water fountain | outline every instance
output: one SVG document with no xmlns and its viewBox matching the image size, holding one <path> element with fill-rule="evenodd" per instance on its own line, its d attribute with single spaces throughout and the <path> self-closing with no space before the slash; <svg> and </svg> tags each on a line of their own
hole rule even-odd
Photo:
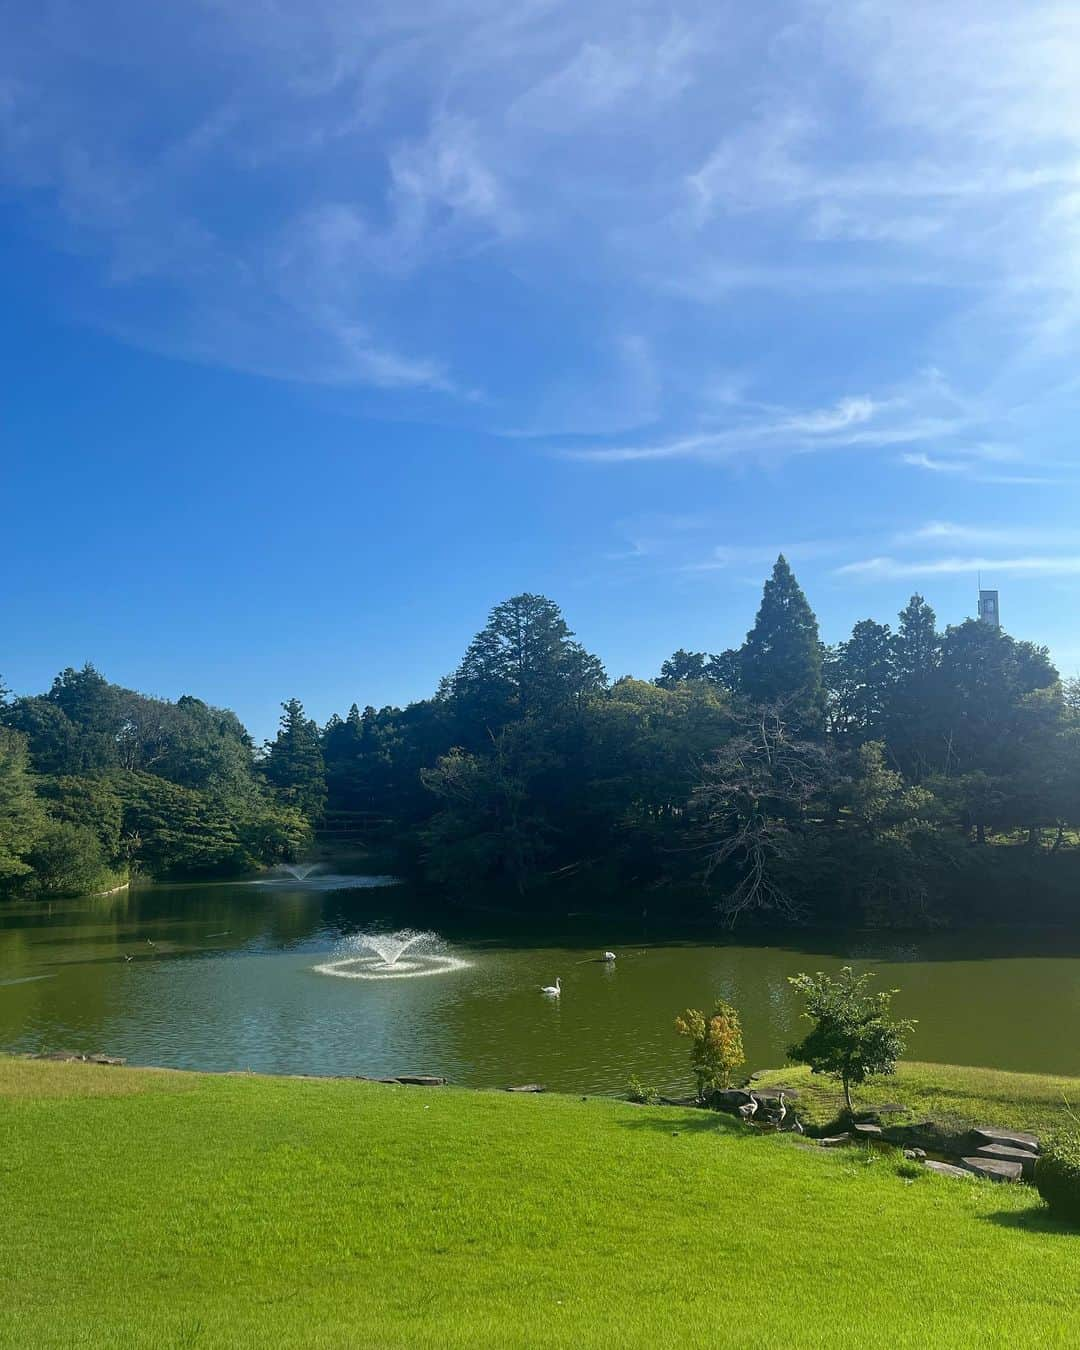
<svg viewBox="0 0 1080 1350">
<path fill-rule="evenodd" d="M 399 878 L 387 875 L 342 874 L 320 871 L 321 864 L 317 862 L 280 864 L 274 874 L 258 878 L 251 884 L 266 887 L 294 890 L 298 889 L 324 891 L 381 887 L 399 884 Z"/>
<path fill-rule="evenodd" d="M 304 881 L 316 868 L 318 864 L 312 863 L 305 863 L 301 864 L 282 864 L 284 870 L 297 880 Z"/>
<path fill-rule="evenodd" d="M 418 932 L 406 929 L 388 933 L 363 933 L 348 940 L 348 948 L 358 953 L 313 967 L 319 973 L 350 979 L 382 980 L 427 976 L 465 968 L 471 964 L 449 953 L 442 938 L 434 932 Z"/>
</svg>

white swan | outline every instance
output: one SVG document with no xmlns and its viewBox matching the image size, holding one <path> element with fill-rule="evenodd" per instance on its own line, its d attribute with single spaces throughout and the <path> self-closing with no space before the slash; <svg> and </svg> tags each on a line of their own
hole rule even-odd
<svg viewBox="0 0 1080 1350">
<path fill-rule="evenodd" d="M 546 995 L 558 998 L 561 994 L 561 977 L 557 977 L 554 985 L 541 987 L 541 992 Z"/>
<path fill-rule="evenodd" d="M 616 954 L 612 951 L 608 950 L 603 953 L 603 960 L 606 962 L 614 962 L 616 959 Z"/>
</svg>

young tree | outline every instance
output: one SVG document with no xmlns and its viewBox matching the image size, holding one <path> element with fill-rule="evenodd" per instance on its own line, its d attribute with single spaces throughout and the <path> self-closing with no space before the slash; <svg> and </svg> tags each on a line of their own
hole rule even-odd
<svg viewBox="0 0 1080 1350">
<path fill-rule="evenodd" d="M 761 606 L 741 652 L 741 692 L 757 704 L 784 704 L 792 721 L 807 730 L 819 729 L 823 716 L 822 651 L 816 618 L 782 553 L 765 584 Z"/>
<path fill-rule="evenodd" d="M 911 1020 L 890 1018 L 891 1000 L 897 990 L 870 992 L 866 988 L 873 976 L 868 973 L 856 976 L 851 967 L 843 967 L 837 979 L 821 971 L 813 976 L 803 973 L 788 979 L 795 989 L 805 997 L 807 1006 L 803 1016 L 815 1024 L 807 1036 L 788 1050 L 789 1059 L 809 1065 L 812 1073 L 830 1075 L 842 1084 L 847 1112 L 852 1113 L 851 1087 L 860 1085 L 873 1075 L 891 1075 L 906 1047 L 905 1038 L 916 1024 Z"/>
<path fill-rule="evenodd" d="M 705 1101 L 713 1091 L 729 1089 L 733 1072 L 745 1063 L 740 1020 L 736 1008 L 719 998 L 708 1016 L 700 1009 L 688 1009 L 675 1020 L 675 1031 L 691 1041 L 690 1057 L 699 1101 Z"/>
</svg>

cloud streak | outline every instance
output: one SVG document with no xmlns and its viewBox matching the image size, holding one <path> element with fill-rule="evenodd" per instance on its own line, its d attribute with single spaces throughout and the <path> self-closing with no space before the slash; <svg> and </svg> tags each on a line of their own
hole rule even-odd
<svg viewBox="0 0 1080 1350">
<path fill-rule="evenodd" d="M 879 556 L 847 564 L 834 569 L 834 575 L 868 580 L 881 579 L 893 580 L 977 574 L 981 572 L 996 576 L 1080 576 L 1080 555 L 1042 555 L 1034 554 L 1011 557 L 975 556 L 961 557 L 955 556 L 921 560 L 901 560 L 888 556 Z"/>
</svg>

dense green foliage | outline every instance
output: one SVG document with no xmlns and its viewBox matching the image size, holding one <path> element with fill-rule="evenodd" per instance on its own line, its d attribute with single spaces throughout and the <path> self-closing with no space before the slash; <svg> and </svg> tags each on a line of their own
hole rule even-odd
<svg viewBox="0 0 1080 1350">
<path fill-rule="evenodd" d="M 291 786 L 276 788 L 269 769 L 275 760 L 270 752 L 265 770 L 237 717 L 187 695 L 172 703 L 114 686 L 90 666 L 60 673 L 48 694 L 0 704 L 0 886 L 9 892 L 44 895 L 111 889 L 137 870 L 151 876 L 206 876 L 245 872 L 265 864 L 293 858 L 310 842 L 310 821 Z"/>
<path fill-rule="evenodd" d="M 611 1100 L 389 1087 L 363 1083 L 105 1069 L 89 1065 L 0 1061 L 6 1188 L 0 1212 L 0 1344 L 15 1347 L 366 1347 L 393 1348 L 711 1347 L 770 1337 L 806 1347 L 1067 1346 L 1080 1339 L 1075 1239 L 1049 1217 L 1031 1188 L 930 1177 L 906 1185 L 886 1157 L 860 1151 L 814 1149 L 741 1128 L 737 1120 L 691 1109 L 637 1107 Z"/>
<path fill-rule="evenodd" d="M 866 973 L 856 976 L 851 967 L 844 967 L 835 979 L 822 971 L 813 976 L 802 973 L 789 981 L 806 1000 L 804 1016 L 814 1024 L 806 1037 L 787 1051 L 792 1061 L 808 1064 L 812 1073 L 829 1075 L 841 1083 L 847 1112 L 853 1109 L 851 1090 L 873 1076 L 892 1075 L 905 1048 L 905 1037 L 914 1027 L 913 1021 L 892 1019 L 890 1005 L 894 991 L 870 992 L 867 987 L 872 976 Z"/>
<path fill-rule="evenodd" d="M 234 715 L 187 696 L 172 704 L 111 685 L 92 668 L 63 671 L 48 693 L 0 704 L 0 884 L 42 886 L 41 867 L 56 879 L 140 865 L 147 871 L 204 874 L 286 858 L 303 847 L 309 833 L 395 848 L 400 867 L 459 896 L 541 912 L 648 901 L 653 909 L 723 913 L 726 918 L 913 925 L 1012 918 L 1017 893 L 1025 895 L 1025 918 L 1073 919 L 1080 868 L 1080 689 L 1060 681 L 1045 649 L 973 620 L 939 631 L 932 608 L 916 594 L 895 627 L 864 618 L 843 643 L 825 647 L 807 599 L 783 557 L 778 559 L 743 647 L 715 654 L 679 649 L 652 680 L 608 679 L 600 662 L 576 640 L 555 603 L 527 593 L 500 603 L 432 697 L 402 708 L 354 706 L 319 729 L 296 698 L 286 703 L 277 737 L 258 752 Z"/>
<path fill-rule="evenodd" d="M 743 649 L 712 654 L 679 649 L 649 684 L 626 676 L 609 684 L 599 663 L 576 643 L 556 607 L 539 596 L 521 595 L 497 607 L 456 670 L 427 702 L 333 718 L 324 731 L 329 823 L 393 839 L 418 873 L 458 894 L 505 893 L 518 908 L 555 909 L 628 890 L 654 889 L 661 907 L 719 908 L 725 916 L 909 924 L 1003 916 L 1012 892 L 1023 889 L 1044 917 L 1062 918 L 1071 909 L 1080 862 L 1080 708 L 1041 648 L 972 620 L 939 633 L 932 609 L 917 595 L 903 611 L 896 632 L 867 618 L 835 648 L 821 645 L 813 612 L 785 560 L 779 558 Z"/>
<path fill-rule="evenodd" d="M 1080 1131 L 1074 1122 L 1072 1128 L 1059 1130 L 1043 1141 L 1041 1153 L 1036 1166 L 1035 1179 L 1039 1192 L 1055 1216 L 1080 1227 Z"/>
</svg>

